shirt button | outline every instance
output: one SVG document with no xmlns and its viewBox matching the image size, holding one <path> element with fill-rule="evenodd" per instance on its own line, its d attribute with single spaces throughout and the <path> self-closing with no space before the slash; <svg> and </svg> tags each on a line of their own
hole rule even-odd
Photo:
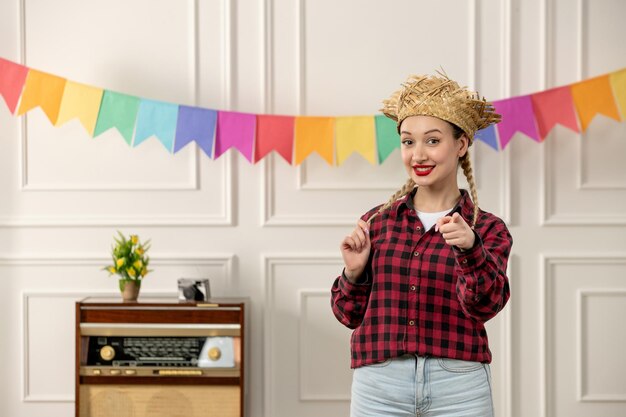
<svg viewBox="0 0 626 417">
<path fill-rule="evenodd" d="M 415 291 L 416 290 L 416 286 L 415 285 L 411 285 L 410 288 L 411 291 Z"/>
<path fill-rule="evenodd" d="M 413 320 L 411 320 L 407 323 L 411 326 L 414 326 L 415 325 L 415 321 Z"/>
<path fill-rule="evenodd" d="M 412 254 L 416 257 L 419 256 L 420 253 L 417 251 L 416 251 Z"/>
<path fill-rule="evenodd" d="M 416 229 L 417 232 L 421 232 L 421 230 L 422 230 L 420 226 L 417 226 Z"/>
<path fill-rule="evenodd" d="M 463 259 L 462 262 L 463 264 L 467 264 L 468 260 L 467 262 L 467 259 Z"/>
</svg>

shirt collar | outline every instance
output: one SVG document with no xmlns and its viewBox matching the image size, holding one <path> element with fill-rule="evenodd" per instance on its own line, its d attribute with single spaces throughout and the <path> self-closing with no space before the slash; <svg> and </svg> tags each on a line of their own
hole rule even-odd
<svg viewBox="0 0 626 417">
<path fill-rule="evenodd" d="M 473 211 L 474 205 L 469 195 L 468 191 L 464 189 L 460 189 L 461 197 L 457 203 L 451 211 L 452 212 L 459 212 L 461 215 L 468 223 L 472 221 L 473 217 Z M 411 192 L 399 199 L 393 204 L 392 209 L 398 214 L 402 208 L 407 208 L 410 210 L 415 210 L 413 203 L 413 198 L 417 190 L 416 186 Z"/>
</svg>

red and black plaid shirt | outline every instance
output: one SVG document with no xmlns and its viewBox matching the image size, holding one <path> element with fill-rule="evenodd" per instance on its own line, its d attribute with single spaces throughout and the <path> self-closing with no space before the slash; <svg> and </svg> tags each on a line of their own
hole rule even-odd
<svg viewBox="0 0 626 417">
<path fill-rule="evenodd" d="M 333 312 L 340 322 L 354 330 L 351 339 L 352 368 L 383 361 L 406 353 L 490 363 L 492 359 L 484 323 L 493 317 L 505 306 L 510 294 L 506 270 L 513 239 L 503 221 L 494 215 L 480 210 L 475 229 L 476 239 L 473 248 L 463 251 L 446 244 L 441 234 L 432 228 L 426 231 L 414 209 L 411 194 L 395 202 L 392 207 L 374 218 L 370 227 L 371 250 L 364 283 L 351 283 L 343 274 L 336 279 L 332 288 L 331 301 Z M 473 217 L 473 204 L 466 190 L 461 190 L 461 199 L 451 212 L 459 212 L 469 225 Z M 361 218 L 367 220 L 378 208 L 374 208 Z"/>
</svg>

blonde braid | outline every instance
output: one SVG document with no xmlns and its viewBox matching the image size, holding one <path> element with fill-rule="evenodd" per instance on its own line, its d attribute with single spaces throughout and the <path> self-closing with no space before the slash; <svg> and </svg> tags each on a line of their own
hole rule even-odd
<svg viewBox="0 0 626 417">
<path fill-rule="evenodd" d="M 401 189 L 394 193 L 390 198 L 384 205 L 380 207 L 380 209 L 369 218 L 367 222 L 369 226 L 371 222 L 377 215 L 391 207 L 394 202 L 400 198 L 410 193 L 416 185 L 414 181 L 410 177 L 407 182 L 403 185 Z"/>
<path fill-rule="evenodd" d="M 472 224 L 472 228 L 474 228 L 476 224 L 479 209 L 478 206 L 478 200 L 476 186 L 474 179 L 473 171 L 470 158 L 469 157 L 469 149 L 464 156 L 460 158 L 461 165 L 464 174 L 468 181 L 469 186 L 471 195 L 474 205 L 474 210 Z"/>
</svg>

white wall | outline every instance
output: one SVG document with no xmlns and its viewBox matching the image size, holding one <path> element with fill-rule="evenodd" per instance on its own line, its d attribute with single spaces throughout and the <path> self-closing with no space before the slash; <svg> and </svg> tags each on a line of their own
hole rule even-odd
<svg viewBox="0 0 626 417">
<path fill-rule="evenodd" d="M 213 162 L 190 146 L 175 156 L 168 155 L 154 138 L 131 150 L 114 130 L 91 140 L 76 120 L 54 129 L 39 109 L 19 118 L 0 105 L 0 264 L 0 357 L 4 362 L 0 391 L 0 416 L 69 416 L 73 414 L 73 301 L 91 294 L 116 294 L 117 283 L 102 271 L 116 229 L 153 240 L 154 273 L 143 283 L 142 294 L 174 293 L 177 277 L 209 276 L 214 295 L 251 297 L 248 409 L 250 417 L 345 416 L 349 407 L 349 332 L 333 320 L 328 301 L 330 285 L 342 267 L 337 245 L 362 212 L 387 199 L 405 179 L 397 153 L 376 168 L 354 155 L 341 167 L 331 168 L 315 155 L 296 168 L 273 156 L 253 166 L 232 151 Z M 626 2 L 619 0 L 347 1 L 229 0 L 97 0 L 1 0 L 0 5 L 0 56 L 73 80 L 142 97 L 183 104 L 259 113 L 326 115 L 376 114 L 381 102 L 409 73 L 430 73 L 439 68 L 493 100 L 567 84 L 626 67 L 625 28 Z M 510 304 L 489 326 L 498 417 L 616 416 L 626 414 L 625 360 L 621 348 L 626 341 L 622 317 L 626 316 L 626 163 L 626 125 L 599 116 L 583 136 L 558 127 L 542 145 L 518 135 L 504 152 L 497 153 L 477 142 L 473 153 L 481 205 L 506 219 L 515 239 L 510 268 L 513 295 Z"/>
</svg>

